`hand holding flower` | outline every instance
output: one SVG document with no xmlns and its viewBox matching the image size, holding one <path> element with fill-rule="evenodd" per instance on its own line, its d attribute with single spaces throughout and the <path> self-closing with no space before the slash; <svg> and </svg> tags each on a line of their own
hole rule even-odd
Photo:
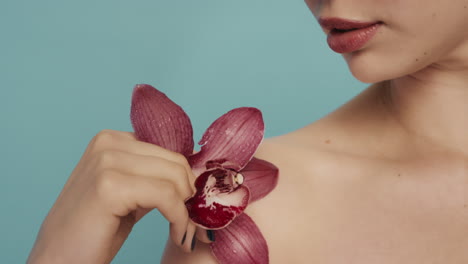
<svg viewBox="0 0 468 264">
<path fill-rule="evenodd" d="M 157 208 L 170 223 L 170 235 L 173 241 L 189 253 L 195 244 L 194 233 L 202 241 L 209 242 L 207 235 L 202 228 L 217 229 L 217 241 L 212 245 L 213 253 L 221 263 L 268 263 L 268 248 L 260 232 L 251 219 L 242 212 L 249 203 L 264 196 L 274 188 L 277 180 L 277 169 L 270 163 L 252 157 L 263 136 L 263 123 L 258 118 L 259 111 L 252 108 L 242 108 L 232 111 L 215 122 L 204 135 L 202 151 L 193 155 L 192 129 L 188 118 L 183 111 L 163 94 L 149 86 L 141 85 L 135 88 L 132 100 L 132 122 L 136 133 L 107 130 L 100 132 L 92 139 L 43 223 L 35 244 L 28 259 L 28 263 L 110 263 L 126 239 L 135 224 L 152 209 Z M 225 214 L 218 214 L 218 209 Z"/>
</svg>

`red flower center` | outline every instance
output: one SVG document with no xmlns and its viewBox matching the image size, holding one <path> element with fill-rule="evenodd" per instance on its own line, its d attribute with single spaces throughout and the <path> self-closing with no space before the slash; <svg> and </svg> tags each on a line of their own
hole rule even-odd
<svg viewBox="0 0 468 264">
<path fill-rule="evenodd" d="M 249 201 L 250 194 L 248 188 L 242 185 L 244 180 L 243 175 L 234 170 L 217 167 L 218 168 L 208 170 L 201 174 L 197 179 L 195 183 L 197 193 L 191 198 L 186 201 L 191 220 L 197 223 L 197 218 L 203 219 L 204 226 L 213 229 L 223 228 L 245 209 Z"/>
</svg>

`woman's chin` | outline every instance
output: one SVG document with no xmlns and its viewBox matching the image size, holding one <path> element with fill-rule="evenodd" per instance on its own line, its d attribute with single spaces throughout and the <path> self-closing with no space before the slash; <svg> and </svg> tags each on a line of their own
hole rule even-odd
<svg viewBox="0 0 468 264">
<path fill-rule="evenodd" d="M 343 55 L 347 63 L 352 75 L 358 80 L 364 83 L 377 83 L 385 80 L 394 79 L 408 74 L 407 67 L 402 67 L 404 62 L 376 56 L 372 56 L 371 54 L 360 53 L 358 54 L 345 54 Z"/>
<path fill-rule="evenodd" d="M 384 74 L 382 74 L 378 72 L 370 70 L 354 70 L 350 67 L 352 75 L 358 80 L 364 83 L 370 83 L 368 84 L 377 83 L 386 80 L 391 79 L 391 78 Z"/>
</svg>

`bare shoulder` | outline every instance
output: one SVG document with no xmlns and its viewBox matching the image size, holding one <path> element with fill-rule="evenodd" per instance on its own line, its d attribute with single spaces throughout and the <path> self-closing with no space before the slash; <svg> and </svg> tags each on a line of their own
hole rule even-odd
<svg viewBox="0 0 468 264">
<path fill-rule="evenodd" d="M 256 223 L 268 243 L 271 263 L 324 263 L 323 255 L 334 254 L 331 250 L 335 241 L 339 241 L 339 228 L 344 226 L 339 219 L 345 219 L 345 213 L 349 211 L 350 205 L 355 199 L 359 201 L 361 196 L 358 192 L 367 183 L 371 176 L 379 174 L 387 161 L 386 157 L 381 157 L 378 152 L 384 142 L 378 142 L 379 127 L 383 127 L 376 123 L 370 107 L 363 102 L 368 95 L 364 94 L 319 120 L 305 127 L 284 135 L 267 139 L 262 144 L 256 154 L 257 158 L 268 160 L 279 168 L 279 182 L 275 190 L 264 198 L 250 205 L 246 211 Z"/>
<path fill-rule="evenodd" d="M 270 161 L 279 168 L 279 180 L 277 188 L 266 197 L 250 205 L 246 211 L 256 223 L 268 243 L 271 263 L 424 263 L 434 255 L 423 253 L 425 248 L 437 249 L 453 243 L 454 239 L 447 236 L 440 243 L 430 242 L 433 234 L 456 233 L 467 228 L 461 225 L 453 228 L 442 219 L 443 215 L 431 209 L 439 201 L 431 200 L 431 194 L 444 191 L 438 187 L 444 183 L 430 184 L 415 180 L 424 176 L 426 180 L 430 175 L 443 174 L 442 166 L 427 168 L 427 160 L 415 161 L 417 150 L 412 150 L 413 142 L 385 114 L 385 110 L 374 97 L 373 90 L 369 90 L 327 116 L 297 131 L 265 140 L 257 152 L 256 157 Z M 427 240 L 420 240 L 421 222 L 434 219 L 425 232 Z M 466 254 L 451 257 L 448 248 L 441 256 L 453 258 L 458 257 L 468 258 Z M 448 207 L 464 207 L 447 198 Z M 408 244 L 413 248 L 410 259 L 407 254 Z M 381 243 L 382 236 L 391 242 Z M 395 226 L 406 227 L 396 232 Z M 422 209 L 421 199 L 427 201 Z M 429 212 L 430 217 L 424 216 L 423 212 Z M 444 197 L 452 196 L 447 192 Z"/>
<path fill-rule="evenodd" d="M 255 156 L 273 163 L 280 169 L 280 182 L 275 190 L 266 197 L 259 201 L 249 206 L 246 211 L 257 223 L 268 243 L 274 243 L 267 240 L 276 240 L 276 235 L 272 235 L 270 230 L 274 230 L 273 226 L 269 227 L 266 223 L 274 224 L 279 222 L 274 221 L 272 222 L 264 221 L 270 217 L 265 218 L 259 216 L 267 216 L 272 214 L 269 208 L 282 207 L 287 208 L 287 200 L 280 198 L 284 196 L 292 197 L 291 193 L 297 193 L 297 188 L 294 186 L 307 186 L 298 178 L 289 176 L 297 173 L 291 172 L 291 167 L 296 168 L 303 168 L 304 159 L 300 157 L 307 157 L 319 164 L 325 164 L 318 159 L 324 159 L 323 153 L 315 152 L 316 158 L 311 157 L 314 154 L 307 150 L 307 146 L 303 149 L 298 148 L 300 144 L 295 134 L 291 134 L 264 140 L 258 150 Z M 168 239 L 161 263 L 166 264 L 180 264 L 191 263 L 216 264 L 217 262 L 211 251 L 209 244 L 198 241 L 194 250 L 192 253 L 184 253 L 172 240 Z M 301 199 L 299 194 L 296 199 Z"/>
<path fill-rule="evenodd" d="M 351 104 L 362 106 L 362 102 L 358 104 L 352 102 L 321 119 L 305 127 L 284 135 L 266 139 L 261 144 L 255 155 L 258 158 L 266 160 L 276 165 L 279 169 L 279 181 L 277 187 L 268 195 L 262 199 L 249 205 L 245 212 L 253 219 L 265 238 L 268 244 L 271 263 L 311 263 L 310 253 L 322 257 L 324 248 L 323 241 L 330 241 L 330 232 L 334 227 L 330 219 L 343 219 L 338 213 L 341 207 L 345 208 L 347 203 L 340 200 L 348 194 L 347 190 L 357 190 L 363 175 L 367 175 L 372 170 L 378 171 L 377 162 L 368 162 L 372 158 L 361 154 L 369 151 L 366 146 L 359 145 L 367 140 L 369 135 L 360 131 L 356 128 L 368 129 L 362 119 L 368 119 L 365 115 L 369 112 Z M 169 241 L 161 263 L 217 263 L 211 252 L 209 245 L 199 242 L 193 253 L 187 254 L 178 249 L 176 245 Z M 359 116 L 360 119 L 353 119 L 349 116 Z M 319 263 L 321 259 L 317 258 L 313 260 Z M 356 145 L 362 146 L 356 149 Z M 346 212 L 347 208 L 341 211 Z"/>
<path fill-rule="evenodd" d="M 255 156 L 273 163 L 280 169 L 280 182 L 274 191 L 266 197 L 249 206 L 246 211 L 258 225 L 268 243 L 270 248 L 270 252 L 281 252 L 272 246 L 278 239 L 278 233 L 271 231 L 277 229 L 273 226 L 284 223 L 285 219 L 277 218 L 276 221 L 267 221 L 278 212 L 271 211 L 272 208 L 286 208 L 290 207 L 290 201 L 295 199 L 299 200 L 304 197 L 298 193 L 297 186 L 303 186 L 306 192 L 307 186 L 303 181 L 306 178 L 291 177 L 292 174 L 297 175 L 296 168 L 303 168 L 304 159 L 300 157 L 306 157 L 318 164 L 323 164 L 324 155 L 319 151 L 315 151 L 315 154 L 307 150 L 308 148 L 301 149 L 292 141 L 297 140 L 294 135 L 288 136 L 283 136 L 264 140 L 258 150 Z M 162 264 L 196 264 L 200 263 L 207 264 L 214 264 L 218 263 L 212 253 L 209 245 L 198 240 L 193 253 L 184 253 L 172 240 L 168 239 L 164 253 L 161 260 Z M 291 232 L 287 228 L 283 232 Z M 287 200 L 281 197 L 289 197 Z M 271 257 L 279 259 L 273 255 Z M 278 261 L 272 261 L 273 264 Z M 300 204 L 296 203 L 299 208 Z M 314 166 L 310 164 L 312 169 Z M 303 175 L 305 173 L 298 173 Z"/>
<path fill-rule="evenodd" d="M 268 244 L 270 263 L 382 263 L 430 263 L 435 258 L 452 260 L 444 263 L 467 263 L 468 255 L 461 250 L 459 254 L 453 254 L 453 245 L 468 245 L 462 230 L 467 230 L 466 215 L 454 209 L 451 213 L 455 218 L 447 218 L 446 210 L 442 214 L 436 205 L 444 203 L 444 208 L 467 208 L 456 199 L 439 200 L 443 197 L 467 197 L 463 189 L 457 194 L 450 193 L 458 188 L 447 188 L 446 178 L 436 176 L 448 174 L 448 166 L 426 166 L 437 162 L 419 161 L 413 158 L 419 155 L 412 140 L 385 114 L 385 110 L 376 98 L 374 89 L 369 89 L 332 113 L 305 127 L 284 135 L 266 139 L 261 144 L 255 155 L 276 165 L 279 169 L 279 179 L 277 187 L 267 196 L 249 205 L 245 212 L 254 220 Z M 169 242 L 162 263 L 217 263 L 211 253 L 209 245 L 198 243 L 193 254 L 185 254 Z M 457 175 L 457 171 L 452 168 L 450 174 Z M 454 181 L 452 186 L 460 186 L 459 182 Z"/>
<path fill-rule="evenodd" d="M 351 175 L 359 175 L 359 166 L 355 166 L 360 159 L 344 150 L 340 142 L 344 139 L 329 121 L 322 120 L 312 124 L 307 127 L 282 136 L 266 139 L 256 153 L 256 157 L 266 160 L 276 165 L 279 169 L 279 181 L 277 187 L 266 197 L 252 204 L 246 209 L 246 213 L 255 221 L 268 243 L 271 263 L 311 263 L 311 259 L 309 254 L 320 255 L 319 250 L 324 248 L 319 246 L 320 240 L 326 237 L 323 227 L 323 222 L 329 221 L 331 208 L 337 208 L 333 201 L 344 197 L 340 193 L 348 182 L 357 182 L 358 178 Z"/>
</svg>

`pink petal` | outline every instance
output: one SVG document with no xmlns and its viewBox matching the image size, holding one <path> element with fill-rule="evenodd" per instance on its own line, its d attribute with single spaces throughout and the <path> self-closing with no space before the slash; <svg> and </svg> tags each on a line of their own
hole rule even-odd
<svg viewBox="0 0 468 264">
<path fill-rule="evenodd" d="M 227 163 L 223 163 L 223 167 L 232 169 L 238 171 L 243 168 L 252 157 L 263 138 L 264 130 L 264 125 L 262 115 L 259 109 L 248 107 L 242 107 L 231 110 L 219 118 L 207 129 L 199 143 L 202 146 L 199 152 L 189 157 L 189 161 L 196 175 L 201 173 L 205 168 L 206 162 L 213 160 L 218 160 L 222 159 L 227 161 Z"/>
<path fill-rule="evenodd" d="M 235 219 L 230 225 L 225 228 L 220 230 L 216 230 L 216 241 L 210 244 L 213 253 L 220 264 L 265 264 L 269 263 L 269 253 L 267 243 L 260 231 L 252 219 L 244 213 Z"/>
<path fill-rule="evenodd" d="M 166 95 L 150 85 L 145 84 L 135 85 L 132 97 L 131 114 L 130 118 L 136 135 L 139 140 L 157 145 L 175 152 L 180 153 L 187 157 L 193 153 L 193 147 L 194 147 L 192 126 L 189 118 L 182 108 L 169 99 Z"/>
<path fill-rule="evenodd" d="M 195 182 L 195 186 L 197 190 L 196 194 L 185 202 L 191 220 L 198 225 L 207 229 L 218 229 L 226 227 L 235 218 L 242 213 L 248 204 L 250 195 L 248 188 L 236 182 L 237 172 L 223 169 L 214 169 L 205 172 L 198 177 Z"/>
<path fill-rule="evenodd" d="M 244 182 L 243 184 L 249 188 L 251 196 L 250 199 L 250 203 L 251 203 L 264 197 L 273 190 L 276 186 L 278 182 L 279 171 L 277 167 L 271 163 L 262 159 L 258 159 L 254 157 L 240 172 L 244 177 Z"/>
</svg>

